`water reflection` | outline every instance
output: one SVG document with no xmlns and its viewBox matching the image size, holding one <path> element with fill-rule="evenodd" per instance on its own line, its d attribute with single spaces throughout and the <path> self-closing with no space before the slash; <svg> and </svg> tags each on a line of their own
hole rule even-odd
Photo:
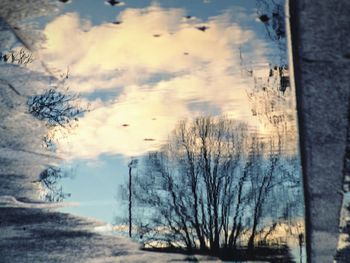
<svg viewBox="0 0 350 263">
<path fill-rule="evenodd" d="M 46 169 L 39 175 L 39 180 L 35 181 L 32 182 L 35 183 L 42 183 L 45 188 L 43 195 L 44 200 L 50 202 L 60 202 L 64 200 L 66 198 L 70 196 L 70 193 L 65 193 L 60 185 L 60 181 L 63 178 L 70 176 L 61 169 L 63 168 L 54 167 L 50 167 Z"/>
<path fill-rule="evenodd" d="M 294 91 L 290 85 L 286 48 L 286 35 L 284 19 L 284 1 L 240 1 L 234 5 L 228 1 L 217 2 L 201 1 L 190 3 L 185 1 L 153 3 L 146 1 L 107 1 L 107 5 L 91 1 L 61 1 L 61 11 L 49 21 L 39 23 L 46 40 L 42 42 L 34 60 L 31 52 L 18 49 L 5 49 L 1 56 L 2 62 L 26 66 L 33 70 L 41 69 L 52 76 L 46 88 L 31 94 L 27 102 L 28 112 L 45 124 L 44 148 L 63 158 L 66 162 L 61 167 L 56 163 L 47 167 L 34 182 L 44 186 L 43 196 L 47 201 L 58 202 L 64 199 L 81 203 L 80 207 L 70 207 L 63 210 L 112 222 L 115 227 L 141 243 L 147 249 L 208 253 L 226 259 L 269 259 L 280 257 L 290 260 L 291 254 L 301 256 L 303 249 L 303 205 L 296 128 Z M 72 181 L 65 170 L 71 166 L 76 167 L 76 176 Z"/>
<path fill-rule="evenodd" d="M 263 138 L 247 129 L 247 124 L 226 118 L 200 117 L 190 121 L 180 121 L 167 142 L 159 151 L 149 153 L 138 161 L 134 158 L 129 165 L 129 180 L 121 189 L 122 197 L 128 200 L 128 214 L 129 236 L 134 226 L 133 237 L 139 240 L 147 248 L 165 248 L 171 250 L 177 248 L 193 251 L 205 251 L 228 259 L 237 258 L 237 250 L 246 247 L 249 252 L 258 247 L 274 247 L 294 242 L 303 236 L 303 225 L 302 220 L 303 208 L 300 190 L 298 159 L 295 155 L 289 155 L 280 151 L 271 138 Z M 275 253 L 272 248 L 271 253 Z"/>
</svg>

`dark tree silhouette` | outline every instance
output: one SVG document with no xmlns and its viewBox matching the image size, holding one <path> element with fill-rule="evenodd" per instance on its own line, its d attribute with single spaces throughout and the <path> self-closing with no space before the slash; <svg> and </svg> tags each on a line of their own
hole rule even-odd
<svg viewBox="0 0 350 263">
<path fill-rule="evenodd" d="M 28 108 L 28 112 L 36 118 L 45 122 L 48 128 L 48 133 L 43 137 L 44 146 L 53 151 L 56 149 L 56 140 L 61 139 L 68 133 L 78 125 L 79 118 L 87 111 L 89 110 L 89 104 L 85 107 L 80 106 L 79 98 L 78 94 L 69 92 L 69 88 L 64 88 L 66 79 L 68 78 L 68 71 L 66 74 L 62 74 L 62 79 L 57 82 L 57 86 L 52 87 L 43 93 L 29 97 L 27 101 Z M 60 135 L 62 138 L 59 138 Z"/>
<path fill-rule="evenodd" d="M 250 165 L 248 170 L 250 181 L 249 199 L 253 211 L 252 216 L 253 224 L 252 222 L 251 233 L 248 242 L 248 249 L 253 250 L 254 248 L 255 238 L 258 226 L 263 215 L 263 206 L 264 206 L 269 193 L 272 189 L 273 184 L 277 181 L 277 177 L 275 173 L 277 168 L 278 155 L 272 153 L 272 149 L 270 147 L 270 154 L 264 157 L 266 145 L 258 140 L 254 139 L 252 144 L 253 150 L 250 156 Z"/>
<path fill-rule="evenodd" d="M 73 104 L 77 100 L 77 95 L 73 95 L 59 91 L 55 89 L 49 89 L 43 94 L 37 95 L 30 97 L 28 101 L 29 111 L 33 116 L 41 120 L 46 121 L 49 126 L 53 126 L 70 127 L 74 121 L 78 121 L 76 117 L 84 111 Z"/>
<path fill-rule="evenodd" d="M 248 130 L 246 124 L 223 118 L 201 117 L 191 121 L 181 121 L 169 138 L 169 142 L 156 152 L 149 153 L 138 167 L 138 173 L 133 176 L 133 204 L 137 211 L 133 218 L 134 223 L 142 241 L 148 248 L 153 246 L 184 247 L 190 251 L 199 250 L 218 255 L 224 250 L 233 250 L 245 243 L 250 249 L 254 249 L 256 236 L 263 227 L 262 220 L 268 213 L 267 207 L 274 202 L 274 189 L 286 183 L 282 177 L 284 164 L 280 153 L 269 139 L 262 138 Z M 284 203 L 282 198 L 279 202 Z"/>
<path fill-rule="evenodd" d="M 44 197 L 46 201 L 51 202 L 60 202 L 64 200 L 66 198 L 70 196 L 70 194 L 68 193 L 63 192 L 63 190 L 61 186 L 59 186 L 59 182 L 62 178 L 66 178 L 70 175 L 62 169 L 58 167 L 51 166 L 43 171 L 39 176 L 38 180 L 33 182 L 38 182 L 42 183 L 45 187 L 46 191 Z"/>
</svg>

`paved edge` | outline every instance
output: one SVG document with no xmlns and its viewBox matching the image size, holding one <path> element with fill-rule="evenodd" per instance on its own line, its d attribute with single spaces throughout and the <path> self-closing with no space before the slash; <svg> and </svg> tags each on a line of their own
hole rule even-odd
<svg viewBox="0 0 350 263">
<path fill-rule="evenodd" d="M 332 262 L 336 251 L 339 233 L 339 221 L 342 199 L 346 137 L 349 123 L 348 121 L 350 83 L 350 33 L 349 29 L 350 21 L 350 1 L 346 0 L 330 1 L 308 0 L 289 0 L 293 62 L 295 75 L 301 156 L 303 172 L 305 204 L 306 208 L 305 215 L 308 262 L 313 263 Z"/>
</svg>

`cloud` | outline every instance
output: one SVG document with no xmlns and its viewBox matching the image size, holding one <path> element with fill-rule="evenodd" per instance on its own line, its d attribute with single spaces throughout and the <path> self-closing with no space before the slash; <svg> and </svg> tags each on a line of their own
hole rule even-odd
<svg viewBox="0 0 350 263">
<path fill-rule="evenodd" d="M 53 67 L 64 71 L 69 66 L 72 78 L 77 78 L 81 82 L 74 88 L 80 91 L 89 92 L 99 89 L 106 89 L 146 81 L 149 76 L 155 73 L 170 73 L 177 74 L 194 70 L 200 68 L 206 63 L 231 63 L 238 60 L 237 53 L 232 51 L 253 38 L 253 32 L 241 29 L 238 24 L 230 24 L 226 14 L 219 16 L 216 20 L 212 19 L 205 23 L 210 29 L 206 32 L 199 31 L 195 27 L 204 23 L 195 23 L 191 21 L 183 21 L 184 9 L 163 9 L 157 6 L 152 6 L 144 9 L 127 9 L 116 18 L 124 23 L 119 25 L 105 24 L 93 26 L 87 20 L 81 20 L 76 13 L 71 13 L 58 17 L 45 28 L 47 40 L 43 54 L 43 58 Z M 97 82 L 91 85 L 90 80 Z M 85 86 L 82 81 L 86 82 Z"/>
<path fill-rule="evenodd" d="M 203 115 L 218 115 L 223 114 L 236 118 L 248 120 L 251 114 L 245 91 L 248 86 L 252 84 L 249 79 L 242 77 L 239 49 L 242 45 L 250 47 L 256 61 L 264 61 L 265 45 L 257 39 L 251 30 L 242 28 L 232 20 L 232 10 L 204 21 L 197 19 L 182 19 L 186 15 L 185 10 L 177 8 L 164 9 L 156 5 L 141 9 L 126 9 L 115 18 L 123 23 L 116 25 L 107 23 L 95 25 L 81 19 L 74 13 L 69 13 L 54 19 L 44 30 L 47 37 L 46 47 L 41 54 L 51 67 L 63 70 L 69 66 L 71 90 L 92 96 L 98 92 L 114 91 L 115 95 L 106 102 L 98 101 L 94 110 L 85 114 L 74 133 L 70 135 L 68 141 L 62 141 L 59 148 L 62 153 L 69 153 L 70 158 L 94 158 L 103 153 L 129 155 L 138 155 L 152 149 L 157 149 L 160 143 L 165 142 L 169 134 L 181 118 Z M 195 28 L 204 25 L 209 28 L 204 32 Z"/>
<path fill-rule="evenodd" d="M 79 125 L 75 131 L 70 137 L 67 145 L 61 144 L 60 149 L 66 150 L 69 156 L 79 156 L 79 158 L 94 158 L 102 153 L 113 154 L 117 153 L 129 156 L 136 156 L 151 150 L 156 150 L 160 144 L 165 143 L 169 134 L 174 128 L 179 120 L 186 117 L 191 118 L 204 115 L 223 114 L 233 118 L 241 118 L 250 119 L 250 108 L 248 103 L 241 106 L 240 102 L 246 100 L 245 88 L 246 82 L 239 83 L 233 76 L 221 77 L 217 79 L 206 79 L 201 73 L 178 77 L 165 81 L 160 81 L 154 85 L 132 86 L 125 87 L 124 92 L 114 101 L 99 107 L 88 113 L 80 120 Z"/>
<path fill-rule="evenodd" d="M 152 149 L 157 149 L 160 143 L 165 141 L 169 133 L 174 127 L 180 116 L 185 115 L 186 109 L 184 105 L 180 103 L 174 103 L 173 99 L 167 98 L 161 93 L 156 93 L 150 96 L 149 91 L 150 87 L 145 87 L 131 86 L 126 88 L 125 92 L 114 102 L 96 109 L 88 113 L 81 120 L 74 134 L 71 134 L 69 140 L 61 142 L 61 149 L 68 150 L 67 154 L 84 158 L 92 158 L 96 157 L 101 153 L 105 153 L 109 154 L 118 153 L 130 156 L 138 155 Z"/>
</svg>

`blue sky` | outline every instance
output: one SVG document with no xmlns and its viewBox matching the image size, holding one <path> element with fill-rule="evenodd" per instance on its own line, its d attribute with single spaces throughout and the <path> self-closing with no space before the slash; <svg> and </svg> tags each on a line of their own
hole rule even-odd
<svg viewBox="0 0 350 263">
<path fill-rule="evenodd" d="M 81 160 L 77 160 L 72 163 L 73 169 L 73 176 L 62 180 L 62 185 L 65 192 L 73 194 L 71 198 L 67 200 L 82 203 L 77 207 L 67 207 L 62 210 L 89 217 L 93 217 L 108 222 L 113 223 L 114 217 L 119 214 L 122 202 L 118 202 L 119 197 L 118 190 L 118 186 L 122 183 L 126 182 L 128 173 L 128 169 L 125 160 L 122 156 L 118 155 L 111 156 L 101 155 L 96 161 Z"/>
</svg>

